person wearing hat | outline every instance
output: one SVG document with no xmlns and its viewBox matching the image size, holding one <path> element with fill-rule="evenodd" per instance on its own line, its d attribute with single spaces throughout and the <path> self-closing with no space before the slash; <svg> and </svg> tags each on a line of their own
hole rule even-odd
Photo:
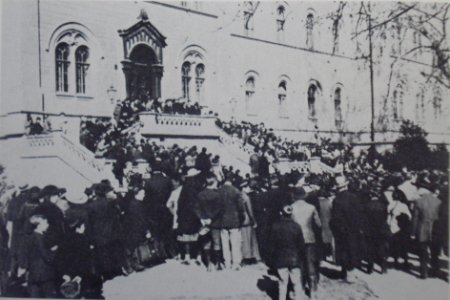
<svg viewBox="0 0 450 300">
<path fill-rule="evenodd" d="M 196 158 L 195 164 L 195 168 L 199 170 L 203 173 L 205 174 L 206 172 L 210 171 L 211 167 L 211 162 L 210 158 L 207 153 L 207 148 L 205 147 L 203 147 L 201 153 L 198 154 Z"/>
<path fill-rule="evenodd" d="M 59 200 L 59 190 L 56 186 L 52 185 L 47 185 L 41 190 L 40 195 L 39 205 L 35 212 L 36 214 L 40 214 L 45 216 L 49 223 L 49 227 L 46 234 L 49 245 L 58 245 L 64 233 L 64 216 L 63 212 L 56 204 Z"/>
<path fill-rule="evenodd" d="M 377 185 L 372 187 L 370 194 L 370 200 L 364 206 L 365 217 L 364 215 L 366 225 L 364 229 L 365 240 L 365 244 L 367 247 L 367 256 L 368 266 L 367 273 L 370 274 L 373 272 L 374 262 L 377 260 L 381 268 L 381 273 L 383 274 L 387 272 L 387 253 L 388 241 L 391 235 L 391 231 L 387 222 L 388 216 L 387 205 L 382 200 L 381 186 Z"/>
<path fill-rule="evenodd" d="M 291 281 L 294 289 L 295 299 L 303 299 L 303 293 L 301 275 L 301 268 L 303 257 L 305 250 L 305 246 L 302 229 L 299 224 L 292 219 L 292 208 L 289 203 L 284 203 L 281 213 L 281 218 L 272 225 L 269 239 L 269 243 L 268 258 L 267 262 L 268 266 L 277 270 L 279 277 L 279 299 L 284 300 L 288 291 L 288 282 Z"/>
<path fill-rule="evenodd" d="M 232 184 L 230 176 L 227 176 L 223 185 L 218 190 L 223 205 L 223 209 L 219 221 L 221 232 L 222 251 L 224 259 L 225 268 L 232 268 L 236 270 L 240 269 L 242 258 L 242 239 L 241 230 L 245 217 L 245 211 L 244 202 L 240 191 L 235 187 Z"/>
<path fill-rule="evenodd" d="M 429 255 L 428 250 L 433 241 L 433 237 L 432 232 L 434 223 L 438 220 L 439 214 L 439 209 L 441 205 L 441 200 L 435 196 L 431 190 L 432 188 L 424 176 L 419 176 L 413 184 L 419 188 L 420 197 L 416 200 L 412 216 L 412 237 L 419 245 L 420 275 L 421 279 L 426 279 L 428 276 L 428 269 Z M 439 265 L 435 263 L 431 266 L 433 273 L 437 273 L 439 270 Z"/>
<path fill-rule="evenodd" d="M 28 272 L 28 287 L 31 298 L 39 298 L 43 297 L 48 298 L 57 298 L 55 283 L 56 279 L 56 272 L 54 264 L 53 264 L 58 246 L 54 246 L 50 247 L 46 242 L 46 233 L 49 226 L 48 222 L 45 216 L 36 214 L 32 214 L 29 219 L 30 224 L 32 228 L 32 232 L 28 237 L 27 246 L 27 257 L 23 266 Z"/>
<path fill-rule="evenodd" d="M 212 271 L 212 263 L 215 263 L 217 269 L 221 269 L 221 262 L 222 254 L 221 250 L 220 229 L 219 217 L 223 210 L 223 203 L 217 188 L 218 182 L 213 173 L 208 173 L 206 176 L 206 188 L 198 194 L 198 200 L 194 205 L 194 210 L 197 216 L 200 220 L 204 229 L 207 229 L 203 235 L 200 233 L 199 240 L 201 244 L 208 271 Z"/>
<path fill-rule="evenodd" d="M 335 199 L 333 200 L 331 212 L 330 227 L 335 240 L 335 256 L 337 265 L 341 266 L 341 275 L 344 280 L 347 280 L 347 273 L 359 265 L 360 261 L 359 256 L 359 244 L 361 237 L 361 213 L 360 202 L 357 196 L 348 190 L 348 182 L 344 176 L 339 176 L 335 178 L 335 188 L 337 191 Z"/>
<path fill-rule="evenodd" d="M 243 182 L 240 187 L 244 204 L 245 212 L 245 218 L 243 222 L 241 230 L 242 238 L 242 253 L 243 261 L 248 263 L 257 262 L 261 260 L 257 238 L 255 228 L 257 228 L 257 225 L 253 211 L 252 203 L 250 197 L 252 190 L 249 186 L 249 182 Z"/>
<path fill-rule="evenodd" d="M 124 264 L 124 258 L 120 242 L 120 217 L 121 213 L 116 202 L 116 196 L 113 187 L 107 182 L 101 182 L 95 186 L 95 200 L 88 204 L 88 210 L 89 220 L 91 227 L 92 241 L 95 251 L 95 258 L 98 264 L 99 270 L 105 281 L 114 277 L 114 276 L 122 274 L 122 267 Z"/>
<path fill-rule="evenodd" d="M 185 176 L 184 183 L 182 187 L 178 201 L 177 214 L 178 227 L 177 231 L 178 235 L 177 239 L 182 245 L 182 264 L 191 264 L 191 258 L 197 257 L 196 264 L 200 264 L 197 248 L 198 234 L 201 227 L 201 223 L 194 210 L 194 204 L 196 203 L 198 195 L 204 186 L 204 183 L 199 176 L 200 171 L 194 168 L 190 168 Z"/>
<path fill-rule="evenodd" d="M 317 291 L 318 277 L 318 259 L 317 255 L 315 231 L 314 228 L 320 229 L 322 225 L 320 219 L 319 215 L 315 207 L 305 201 L 307 196 L 305 189 L 301 186 L 295 186 L 292 191 L 292 200 L 294 201 L 292 205 L 292 219 L 301 227 L 305 244 L 305 265 L 303 269 L 303 274 L 305 275 L 304 282 L 307 282 L 310 288 L 311 294 Z"/>
<path fill-rule="evenodd" d="M 19 188 L 12 196 L 8 205 L 6 213 L 6 227 L 8 234 L 8 243 L 10 262 L 10 270 L 12 274 L 16 274 L 17 267 L 18 262 L 18 258 L 20 247 L 20 242 L 22 235 L 21 228 L 23 224 L 23 220 L 19 220 L 19 214 L 23 206 L 27 202 L 28 196 L 28 184 L 19 184 Z"/>
<path fill-rule="evenodd" d="M 156 165 L 152 173 L 152 177 L 145 182 L 145 194 L 144 205 L 147 212 L 147 216 L 153 221 L 156 227 L 155 232 L 162 244 L 168 257 L 171 258 L 176 255 L 176 247 L 175 238 L 173 230 L 173 217 L 170 211 L 167 207 L 167 202 L 173 189 L 172 181 L 160 167 L 162 165 Z"/>
</svg>

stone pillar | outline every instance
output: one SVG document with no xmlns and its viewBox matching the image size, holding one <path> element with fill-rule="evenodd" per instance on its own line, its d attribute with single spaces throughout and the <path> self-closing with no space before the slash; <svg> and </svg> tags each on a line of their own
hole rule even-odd
<svg viewBox="0 0 450 300">
<path fill-rule="evenodd" d="M 163 66 L 159 64 L 155 64 L 151 66 L 151 68 L 153 85 L 152 92 L 152 97 L 155 99 L 161 97 L 161 79 L 163 75 Z"/>
<path fill-rule="evenodd" d="M 122 69 L 124 73 L 125 78 L 126 92 L 126 96 L 128 99 L 131 95 L 131 89 L 132 71 L 132 63 L 129 61 L 122 61 L 122 65 L 123 65 Z"/>
</svg>

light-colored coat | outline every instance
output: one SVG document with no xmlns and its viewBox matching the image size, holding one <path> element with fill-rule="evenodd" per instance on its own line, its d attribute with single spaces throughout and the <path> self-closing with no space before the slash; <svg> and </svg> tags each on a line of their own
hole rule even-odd
<svg viewBox="0 0 450 300">
<path fill-rule="evenodd" d="M 419 242 L 427 242 L 431 241 L 432 237 L 432 231 L 434 222 L 438 219 L 439 215 L 439 208 L 441 204 L 441 200 L 440 200 L 430 192 L 422 194 L 420 198 L 416 201 L 413 213 L 412 223 L 413 227 L 413 234 Z"/>
<path fill-rule="evenodd" d="M 311 244 L 316 243 L 316 241 L 313 224 L 315 224 L 319 228 L 321 228 L 321 223 L 319 215 L 315 207 L 308 203 L 303 200 L 298 200 L 292 204 L 292 219 L 301 227 L 305 243 L 306 244 Z"/>
</svg>

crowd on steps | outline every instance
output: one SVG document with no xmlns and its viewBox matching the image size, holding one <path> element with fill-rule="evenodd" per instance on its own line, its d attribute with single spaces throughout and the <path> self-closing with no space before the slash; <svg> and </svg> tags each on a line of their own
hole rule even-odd
<svg viewBox="0 0 450 300">
<path fill-rule="evenodd" d="M 2 295 L 9 296 L 102 298 L 102 284 L 115 277 L 141 271 L 169 259 L 177 259 L 182 264 L 193 264 L 203 266 L 210 272 L 226 269 L 238 270 L 248 264 L 262 262 L 279 275 L 280 296 L 287 291 L 287 282 L 291 280 L 296 297 L 300 298 L 307 294 L 314 297 L 318 288 L 320 262 L 325 259 L 341 266 L 341 278 L 351 281 L 353 268 L 361 268 L 369 273 L 373 272 L 377 263 L 382 274 L 388 271 L 387 258 L 392 257 L 395 268 L 410 272 L 409 253 L 417 254 L 420 261 L 420 277 L 442 276 L 437 260 L 442 251 L 448 255 L 448 175 L 434 170 L 414 172 L 405 169 L 399 173 L 388 172 L 376 164 L 357 159 L 339 174 L 313 174 L 294 170 L 287 174 L 250 174 L 242 176 L 230 167 L 220 167 L 220 160 L 205 149 L 198 150 L 194 147 L 186 151 L 176 146 L 167 148 L 148 142 L 143 145 L 150 149 L 143 158 L 148 164 L 145 170 L 139 169 L 137 164 L 116 162 L 115 175 L 123 176 L 121 189 L 114 189 L 107 179 L 88 187 L 78 199 L 66 197 L 64 188 L 51 185 L 43 187 L 7 184 L 1 199 L 1 249 Z"/>
</svg>

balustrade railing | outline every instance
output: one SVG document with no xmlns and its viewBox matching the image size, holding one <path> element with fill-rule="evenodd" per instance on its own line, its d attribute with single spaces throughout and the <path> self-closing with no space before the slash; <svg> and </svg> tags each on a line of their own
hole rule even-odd
<svg viewBox="0 0 450 300">
<path fill-rule="evenodd" d="M 105 178 L 110 178 L 108 168 L 105 167 L 104 162 L 95 158 L 95 155 L 81 145 L 78 145 L 66 137 L 63 133 L 57 132 L 47 134 L 28 136 L 25 137 L 26 146 L 23 149 L 22 157 L 27 158 L 49 157 L 53 156 L 58 157 L 80 173 L 94 182 L 98 181 Z"/>
<path fill-rule="evenodd" d="M 213 116 L 189 115 L 158 114 L 151 112 L 144 112 L 139 115 L 142 124 L 141 131 L 142 134 L 147 135 L 159 136 L 200 137 L 219 138 L 219 132 L 215 124 L 216 118 Z"/>
</svg>

